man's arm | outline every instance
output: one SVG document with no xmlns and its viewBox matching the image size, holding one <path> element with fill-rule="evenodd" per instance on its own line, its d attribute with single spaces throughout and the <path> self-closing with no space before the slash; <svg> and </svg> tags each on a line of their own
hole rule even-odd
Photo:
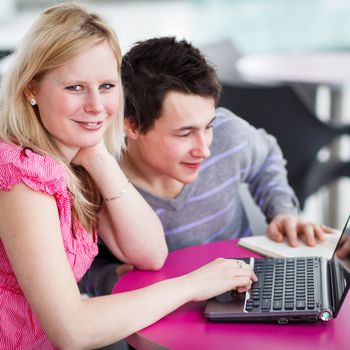
<svg viewBox="0 0 350 350">
<path fill-rule="evenodd" d="M 324 240 L 324 233 L 334 232 L 331 228 L 306 221 L 299 216 L 299 208 L 298 201 L 292 188 L 289 186 L 287 177 L 286 162 L 275 138 L 267 133 L 262 129 L 256 129 L 248 124 L 247 131 L 250 154 L 247 154 L 247 165 L 250 170 L 247 174 L 246 180 L 254 199 L 264 213 L 268 222 L 267 235 L 272 239 L 276 241 L 282 241 L 286 238 L 291 246 L 298 246 L 298 236 L 301 236 L 307 245 L 312 246 L 316 245 L 316 239 L 320 240 Z"/>
</svg>

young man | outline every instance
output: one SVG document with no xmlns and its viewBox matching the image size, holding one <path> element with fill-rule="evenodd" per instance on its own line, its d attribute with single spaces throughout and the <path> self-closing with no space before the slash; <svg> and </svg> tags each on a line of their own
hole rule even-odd
<svg viewBox="0 0 350 350">
<path fill-rule="evenodd" d="M 308 245 L 315 245 L 315 239 L 323 239 L 323 232 L 329 232 L 329 228 L 305 222 L 298 215 L 298 203 L 293 191 L 288 185 L 284 159 L 274 137 L 267 134 L 264 130 L 255 128 L 226 109 L 216 108 L 220 95 L 220 86 L 216 73 L 199 51 L 186 41 L 178 41 L 170 36 L 139 42 L 124 56 L 122 66 L 122 78 L 126 97 L 125 116 L 127 148 L 120 161 L 123 171 L 158 215 L 163 225 L 169 250 L 219 240 L 236 238 L 251 235 L 251 230 L 238 191 L 239 185 L 247 183 L 253 196 L 265 215 L 268 223 L 267 235 L 278 242 L 286 237 L 290 245 L 297 246 L 298 235 L 303 235 Z M 117 279 L 117 275 L 132 267 L 125 265 L 117 266 L 117 261 L 103 246 L 99 256 L 95 261 L 87 277 L 91 294 L 105 294 L 110 292 Z"/>
</svg>

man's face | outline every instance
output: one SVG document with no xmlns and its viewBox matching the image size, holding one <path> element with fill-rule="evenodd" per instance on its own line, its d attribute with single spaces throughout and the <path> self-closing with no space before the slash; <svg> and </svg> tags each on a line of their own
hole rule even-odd
<svg viewBox="0 0 350 350">
<path fill-rule="evenodd" d="M 141 165 L 147 172 L 147 176 L 163 177 L 178 181 L 184 184 L 192 183 L 198 177 L 200 165 L 202 161 L 210 156 L 210 152 L 209 147 L 212 141 L 212 125 L 215 115 L 215 103 L 213 98 L 205 98 L 197 95 L 185 94 L 177 92 L 171 92 L 166 95 L 160 117 L 156 120 L 153 128 L 144 134 L 138 133 L 134 140 L 138 155 L 137 161 L 142 163 Z"/>
</svg>

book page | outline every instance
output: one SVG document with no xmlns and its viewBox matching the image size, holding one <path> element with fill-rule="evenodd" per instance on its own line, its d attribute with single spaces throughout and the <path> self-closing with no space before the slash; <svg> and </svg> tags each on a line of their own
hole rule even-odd
<svg viewBox="0 0 350 350">
<path fill-rule="evenodd" d="M 322 242 L 318 241 L 316 247 L 310 247 L 300 240 L 297 247 L 291 247 L 286 240 L 280 243 L 273 241 L 265 235 L 248 237 L 240 239 L 238 244 L 241 246 L 268 257 L 294 257 L 317 256 L 322 256 L 329 259 L 331 258 L 341 234 L 341 231 L 336 231 L 335 233 L 325 234 L 326 240 Z"/>
</svg>

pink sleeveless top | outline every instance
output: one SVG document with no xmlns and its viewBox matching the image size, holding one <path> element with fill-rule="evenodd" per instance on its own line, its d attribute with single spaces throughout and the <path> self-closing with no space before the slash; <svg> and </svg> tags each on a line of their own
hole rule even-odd
<svg viewBox="0 0 350 350">
<path fill-rule="evenodd" d="M 67 258 L 74 274 L 76 281 L 80 280 L 90 266 L 93 259 L 97 253 L 97 246 L 92 234 L 88 233 L 83 227 L 78 227 L 74 239 L 71 229 L 71 198 L 66 186 L 66 172 L 65 167 L 49 157 L 44 157 L 35 153 L 28 149 L 24 149 L 15 145 L 5 143 L 0 141 L 0 190 L 9 191 L 18 183 L 22 183 L 33 190 L 49 194 L 55 198 L 58 210 L 62 237 Z M 18 283 L 1 240 L 0 241 L 0 349 L 8 350 L 13 349 L 56 349 L 49 341 L 32 311 Z"/>
</svg>

